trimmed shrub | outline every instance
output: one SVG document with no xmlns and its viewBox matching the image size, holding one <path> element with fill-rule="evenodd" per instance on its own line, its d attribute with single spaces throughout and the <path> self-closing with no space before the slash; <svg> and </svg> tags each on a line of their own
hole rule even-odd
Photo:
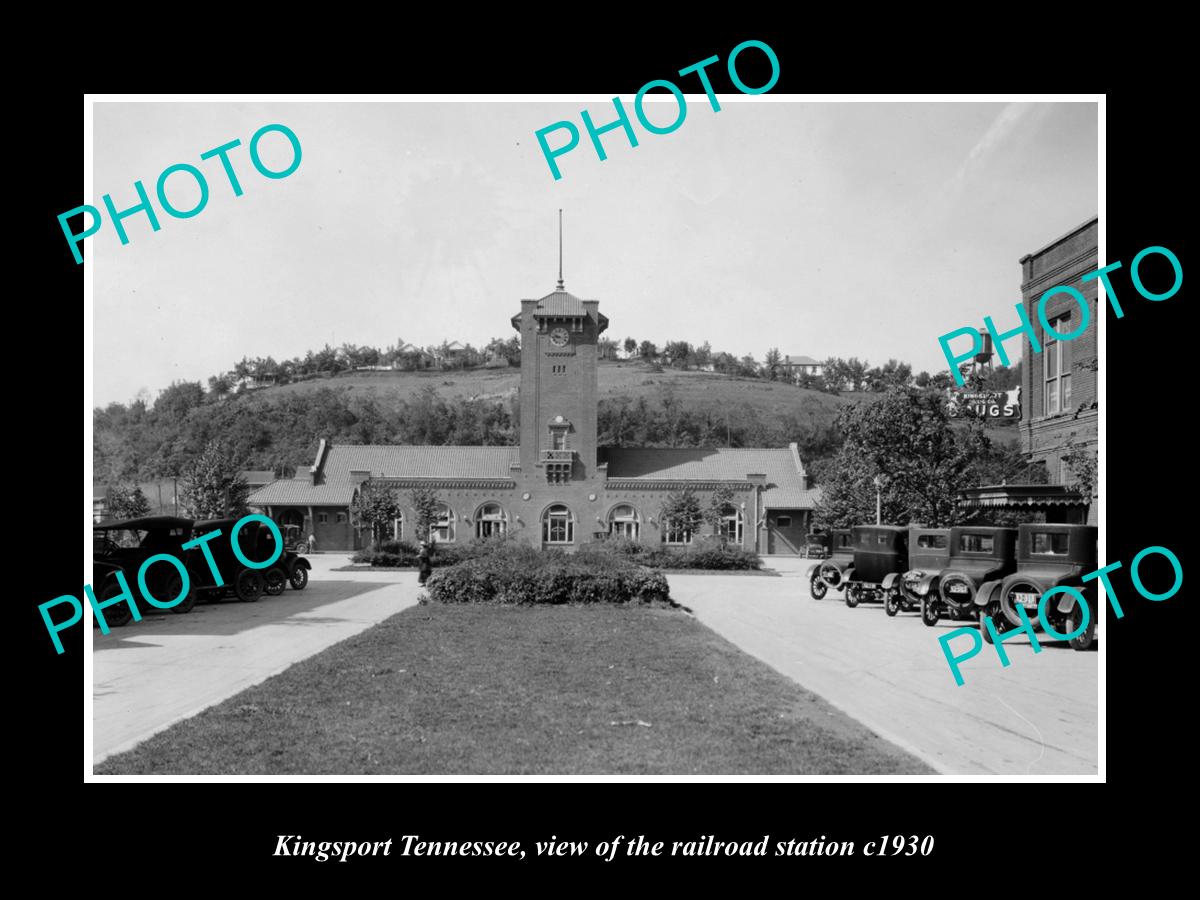
<svg viewBox="0 0 1200 900">
<path fill-rule="evenodd" d="M 711 541 L 702 541 L 684 548 L 649 548 L 642 544 L 626 539 L 611 539 L 582 548 L 579 553 L 598 553 L 633 560 L 642 565 L 662 569 L 733 570 L 761 570 L 762 562 L 756 553 L 737 546 Z"/>
<path fill-rule="evenodd" d="M 540 551 L 526 545 L 509 542 L 474 558 L 435 572 L 426 584 L 431 600 L 443 603 L 564 604 L 648 602 L 670 600 L 667 580 L 662 574 L 632 563 L 612 554 L 582 551 L 572 555 L 555 550 Z"/>
</svg>

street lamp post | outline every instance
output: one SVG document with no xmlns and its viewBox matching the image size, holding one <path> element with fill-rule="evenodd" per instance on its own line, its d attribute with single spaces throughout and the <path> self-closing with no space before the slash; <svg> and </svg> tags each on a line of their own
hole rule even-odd
<svg viewBox="0 0 1200 900">
<path fill-rule="evenodd" d="M 873 480 L 876 491 L 876 525 L 882 525 L 881 510 L 881 495 L 882 489 L 885 485 L 885 481 L 882 475 L 876 475 Z"/>
</svg>

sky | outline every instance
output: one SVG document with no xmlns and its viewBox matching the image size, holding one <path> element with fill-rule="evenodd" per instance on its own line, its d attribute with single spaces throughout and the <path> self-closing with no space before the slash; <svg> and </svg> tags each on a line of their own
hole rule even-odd
<svg viewBox="0 0 1200 900">
<path fill-rule="evenodd" d="M 173 163 L 190 163 L 204 172 L 210 191 L 207 207 L 190 219 L 170 218 L 153 199 L 161 228 L 155 233 L 141 212 L 124 220 L 130 243 L 122 247 L 108 218 L 84 250 L 94 274 L 94 405 L 151 398 L 175 380 L 206 380 L 246 356 L 282 359 L 343 342 L 385 348 L 399 340 L 423 346 L 453 339 L 478 345 L 514 334 L 509 321 L 522 300 L 552 292 L 558 275 L 558 208 L 563 208 L 565 289 L 584 299 L 598 299 L 614 339 L 685 340 L 761 360 L 768 349 L 818 358 L 858 356 L 878 365 L 893 357 L 934 373 L 947 368 L 936 337 L 992 315 L 1001 329 L 1016 325 L 1023 257 L 1097 214 L 1097 112 L 1095 103 L 803 103 L 770 96 L 722 97 L 716 113 L 703 95 L 689 96 L 684 123 L 670 135 L 652 135 L 640 126 L 624 96 L 639 144 L 632 148 L 620 128 L 601 136 L 609 158 L 599 161 L 580 119 L 587 108 L 598 127 L 616 117 L 610 99 L 563 102 L 96 103 L 93 124 L 94 196 L 83 201 L 102 208 L 106 192 L 119 211 L 138 203 L 133 182 L 141 179 L 152 199 L 159 174 Z M 251 165 L 247 144 L 260 127 L 276 122 L 293 129 L 302 147 L 301 165 L 287 178 L 265 179 Z M 534 133 L 560 120 L 572 120 L 582 133 L 579 147 L 557 159 L 563 178 L 554 181 Z M 243 144 L 229 153 L 244 193 L 236 198 L 218 160 L 200 161 L 200 154 L 236 138 Z M 272 132 L 259 145 L 265 166 L 282 170 L 292 159 L 286 138 Z M 171 175 L 167 197 L 180 210 L 193 207 L 200 193 L 188 174 Z M 677 113 L 674 99 L 646 106 L 651 120 L 665 126 Z"/>
</svg>

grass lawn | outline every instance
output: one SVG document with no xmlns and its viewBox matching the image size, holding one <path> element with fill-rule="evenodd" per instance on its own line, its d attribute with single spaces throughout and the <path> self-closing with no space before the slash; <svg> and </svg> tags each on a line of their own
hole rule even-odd
<svg viewBox="0 0 1200 900">
<path fill-rule="evenodd" d="M 95 774 L 705 774 L 926 773 L 932 770 L 676 609 L 640 607 L 516 607 L 430 604 L 411 608 L 100 764 Z"/>
</svg>

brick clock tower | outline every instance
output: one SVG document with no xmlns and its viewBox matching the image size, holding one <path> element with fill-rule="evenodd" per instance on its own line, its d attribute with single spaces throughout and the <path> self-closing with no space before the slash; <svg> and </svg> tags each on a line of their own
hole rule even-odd
<svg viewBox="0 0 1200 900">
<path fill-rule="evenodd" d="M 540 299 L 521 300 L 521 311 L 511 322 L 521 336 L 520 416 L 520 458 L 521 481 L 554 485 L 593 482 L 602 476 L 597 467 L 597 374 L 599 337 L 607 328 L 609 320 L 598 312 L 599 300 L 582 300 L 566 291 L 562 279 L 561 256 L 561 214 L 560 210 L 560 272 L 556 290 Z"/>
</svg>

